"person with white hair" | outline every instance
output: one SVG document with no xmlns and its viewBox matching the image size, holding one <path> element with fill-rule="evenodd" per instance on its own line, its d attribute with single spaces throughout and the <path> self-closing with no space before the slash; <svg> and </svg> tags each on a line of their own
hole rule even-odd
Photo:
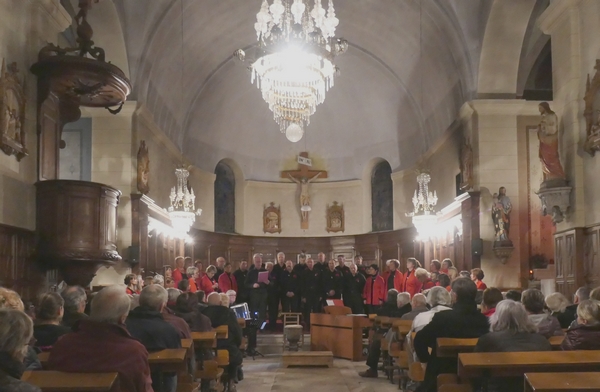
<svg viewBox="0 0 600 392">
<path fill-rule="evenodd" d="M 125 324 L 131 336 L 141 342 L 149 352 L 154 352 L 166 349 L 174 349 L 181 348 L 181 339 L 177 330 L 171 324 L 164 320 L 162 313 L 167 304 L 168 296 L 166 289 L 158 284 L 153 284 L 142 289 L 139 298 L 139 306 L 129 312 Z M 152 376 L 154 390 L 174 392 L 176 388 L 176 374 L 166 373 L 162 375 L 158 372 L 154 372 Z"/>
<path fill-rule="evenodd" d="M 436 286 L 429 290 L 427 297 L 427 302 L 430 306 L 430 310 L 421 313 L 416 316 L 413 321 L 411 332 L 418 332 L 430 322 L 436 312 L 451 310 L 452 299 L 450 294 L 444 287 Z"/>
<path fill-rule="evenodd" d="M 490 316 L 490 332 L 480 337 L 475 347 L 475 352 L 511 352 L 542 351 L 552 351 L 551 345 L 546 338 L 538 333 L 538 328 L 528 317 L 527 312 L 522 304 L 511 300 L 503 300 L 498 303 L 494 314 Z M 484 380 L 487 384 L 487 391 L 492 392 L 514 391 L 523 389 L 523 377 L 516 377 Z"/>
<path fill-rule="evenodd" d="M 159 285 L 163 287 L 164 287 L 165 280 L 164 282 L 164 276 L 159 274 L 155 274 L 153 277 L 153 279 L 152 283 L 155 285 Z"/>
<path fill-rule="evenodd" d="M 64 289 L 60 294 L 64 300 L 64 312 L 61 324 L 72 329 L 76 322 L 82 319 L 86 319 L 88 316 L 84 313 L 86 306 L 87 296 L 85 290 L 79 286 L 71 286 Z"/>
<path fill-rule="evenodd" d="M 427 307 L 427 300 L 424 294 L 418 293 L 413 296 L 411 303 L 412 310 L 401 317 L 402 320 L 414 320 L 416 316 L 420 314 L 429 310 Z"/>
<path fill-rule="evenodd" d="M 229 306 L 235 304 L 237 295 L 236 291 L 232 290 L 228 290 L 225 294 L 227 295 L 229 303 Z"/>
<path fill-rule="evenodd" d="M 48 359 L 48 370 L 84 373 L 118 372 L 121 390 L 137 392 L 153 392 L 148 359 L 148 352 L 142 343 L 131 337 L 124 324 L 130 308 L 130 300 L 122 286 L 116 285 L 104 288 L 95 295 L 91 303 L 91 311 L 89 319 L 79 321 L 73 332 L 65 335 L 55 343 Z"/>
<path fill-rule="evenodd" d="M 25 368 L 23 364 L 24 359 L 27 354 L 30 340 L 33 334 L 33 322 L 25 313 L 19 310 L 8 308 L 0 309 L 0 390 L 8 392 L 42 392 L 39 388 L 20 380 Z"/>
<path fill-rule="evenodd" d="M 253 262 L 254 268 L 249 271 L 245 281 L 245 285 L 249 292 L 249 309 L 253 317 L 258 313 L 257 318 L 262 321 L 264 321 L 266 317 L 267 303 L 267 289 L 268 283 L 263 282 L 259 282 L 259 273 L 267 271 L 262 266 L 262 254 L 258 253 L 253 256 Z"/>
<path fill-rule="evenodd" d="M 577 318 L 576 309 L 570 306 L 571 305 L 568 300 L 563 294 L 558 292 L 554 292 L 549 295 L 545 298 L 546 307 L 551 311 L 551 315 L 557 318 L 560 324 L 563 329 L 569 328 L 572 322 Z"/>
</svg>

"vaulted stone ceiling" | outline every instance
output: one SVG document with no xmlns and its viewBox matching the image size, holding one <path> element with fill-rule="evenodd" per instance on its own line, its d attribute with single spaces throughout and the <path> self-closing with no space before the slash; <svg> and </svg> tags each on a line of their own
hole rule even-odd
<svg viewBox="0 0 600 392">
<path fill-rule="evenodd" d="M 348 52 L 336 60 L 341 72 L 323 105 L 319 106 L 302 141 L 293 145 L 281 134 L 257 88 L 250 84 L 249 72 L 231 56 L 235 49 L 252 47 L 257 41 L 253 26 L 262 0 L 154 0 L 150 1 L 114 0 L 123 29 L 135 99 L 146 104 L 155 117 L 155 121 L 199 168 L 212 172 L 219 161 L 226 158 L 234 160 L 241 168 L 246 179 L 276 181 L 284 161 L 305 150 L 325 160 L 332 181 L 361 178 L 365 167 L 374 157 L 389 160 L 393 170 L 411 167 L 417 160 L 455 120 L 460 106 L 474 96 L 482 40 L 492 0 L 334 0 L 340 24 L 336 35 L 346 38 L 350 44 Z"/>
</svg>

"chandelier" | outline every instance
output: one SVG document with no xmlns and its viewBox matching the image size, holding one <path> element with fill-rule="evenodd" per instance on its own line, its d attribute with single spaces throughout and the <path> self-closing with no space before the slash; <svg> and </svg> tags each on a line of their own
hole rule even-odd
<svg viewBox="0 0 600 392">
<path fill-rule="evenodd" d="M 334 57 L 345 52 L 348 47 L 347 41 L 333 37 L 340 20 L 336 17 L 332 0 L 329 0 L 327 11 L 322 4 L 322 0 L 274 0 L 270 6 L 267 0 L 263 0 L 255 25 L 258 41 L 258 54 L 257 59 L 250 60 L 251 82 L 256 84 L 281 130 L 292 143 L 302 139 L 305 127 L 310 124 L 310 118 L 315 112 L 318 105 L 324 102 L 326 93 L 334 84 L 334 79 L 337 69 L 333 62 Z M 241 61 L 246 61 L 246 53 L 240 49 L 233 54 Z"/>
<path fill-rule="evenodd" d="M 416 190 L 412 199 L 414 210 L 406 214 L 407 217 L 412 217 L 412 222 L 416 229 L 420 238 L 425 240 L 432 236 L 435 230 L 437 219 L 434 208 L 437 204 L 438 199 L 436 190 L 432 193 L 429 189 L 429 184 L 431 180 L 430 173 L 422 172 L 417 177 L 417 181 L 419 185 L 418 190 Z"/>
<path fill-rule="evenodd" d="M 188 185 L 189 171 L 183 167 L 179 167 L 174 171 L 177 178 L 177 185 L 171 189 L 170 198 L 170 206 L 167 211 L 170 217 L 173 228 L 179 237 L 185 237 L 189 231 L 195 220 L 196 215 L 200 216 L 202 209 L 195 210 L 195 195 L 193 190 Z"/>
</svg>

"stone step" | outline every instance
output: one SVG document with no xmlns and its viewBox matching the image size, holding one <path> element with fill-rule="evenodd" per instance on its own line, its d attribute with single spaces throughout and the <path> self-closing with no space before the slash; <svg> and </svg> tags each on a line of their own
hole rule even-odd
<svg viewBox="0 0 600 392">
<path fill-rule="evenodd" d="M 283 351 L 283 334 L 259 334 L 257 337 L 257 347 L 258 351 L 265 355 L 272 355 L 274 354 L 281 355 Z M 310 351 L 310 334 L 304 334 L 304 345 L 299 349 L 305 351 Z"/>
</svg>

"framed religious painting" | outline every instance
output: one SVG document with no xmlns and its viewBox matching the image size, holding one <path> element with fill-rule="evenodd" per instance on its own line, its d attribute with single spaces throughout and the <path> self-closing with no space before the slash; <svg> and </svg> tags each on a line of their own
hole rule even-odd
<svg viewBox="0 0 600 392">
<path fill-rule="evenodd" d="M 269 206 L 264 205 L 263 220 L 263 233 L 281 233 L 281 217 L 280 206 L 275 207 L 274 202 L 270 202 Z"/>
<path fill-rule="evenodd" d="M 327 204 L 327 223 L 326 232 L 344 232 L 345 228 L 345 222 L 344 209 L 343 204 L 338 206 L 338 202 L 334 201 L 332 205 Z"/>
<path fill-rule="evenodd" d="M 26 147 L 26 134 L 24 129 L 25 109 L 26 99 L 23 84 L 20 80 L 16 63 L 12 63 L 7 66 L 3 60 L 0 75 L 0 149 L 7 155 L 15 155 L 17 161 L 28 155 L 28 151 Z"/>
</svg>

